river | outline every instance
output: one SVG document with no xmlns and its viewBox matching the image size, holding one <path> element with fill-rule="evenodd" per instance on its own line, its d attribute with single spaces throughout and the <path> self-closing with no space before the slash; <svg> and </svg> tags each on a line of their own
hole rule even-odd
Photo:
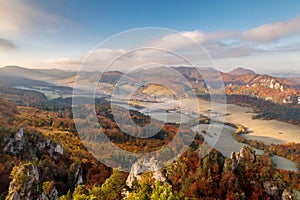
<svg viewBox="0 0 300 200">
<path fill-rule="evenodd" d="M 232 135 L 235 129 L 229 126 L 220 124 L 201 124 L 190 128 L 194 131 L 204 136 L 205 140 L 209 145 L 213 146 L 225 156 L 229 157 L 233 151 L 238 152 L 244 145 L 249 146 L 243 143 L 238 142 Z M 147 109 L 140 109 L 133 107 L 124 102 L 119 101 L 112 104 L 128 109 L 136 110 L 148 115 L 157 120 L 166 122 L 175 123 L 182 123 L 187 122 L 192 119 L 196 119 L 192 115 L 184 114 L 177 112 L 167 112 L 162 110 L 158 111 L 156 110 L 152 112 Z M 252 120 L 250 115 L 247 111 L 250 109 L 228 104 L 227 107 L 232 108 L 228 110 L 230 118 L 229 122 L 240 123 L 241 119 L 243 120 L 242 123 L 248 120 Z M 297 171 L 297 167 L 296 163 L 292 161 L 282 157 L 274 155 L 272 156 L 272 160 L 275 164 L 277 168 L 292 171 Z M 215 133 L 209 133 L 209 137 L 207 134 L 203 134 L 201 130 L 208 130 L 208 127 L 213 130 L 214 128 L 217 129 L 223 128 L 220 135 Z M 210 102 L 202 102 L 201 100 L 202 109 L 207 109 Z M 262 120 L 256 120 L 255 125 L 259 125 L 258 122 L 264 123 L 266 122 Z M 257 154 L 262 154 L 263 151 L 254 148 Z M 254 127 L 247 127 L 250 129 L 254 129 Z M 276 137 L 273 141 L 277 141 Z M 234 110 L 234 115 L 231 114 Z M 228 117 L 226 117 L 227 122 Z M 260 128 L 262 125 L 260 123 Z M 191 107 L 191 104 L 188 106 Z M 237 121 L 233 120 L 237 119 Z M 224 127 L 217 127 L 222 126 Z"/>
</svg>

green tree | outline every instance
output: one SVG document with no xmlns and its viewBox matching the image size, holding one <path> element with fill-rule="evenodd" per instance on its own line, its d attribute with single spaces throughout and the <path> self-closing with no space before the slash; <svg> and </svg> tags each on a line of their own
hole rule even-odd
<svg viewBox="0 0 300 200">
<path fill-rule="evenodd" d="M 80 185 L 76 188 L 75 189 L 75 190 L 73 194 L 73 199 L 76 200 L 86 200 L 88 199 L 88 195 L 89 193 L 85 185 Z"/>
<path fill-rule="evenodd" d="M 129 194 L 127 199 L 130 200 L 150 200 L 151 190 L 151 185 L 147 184 L 149 183 L 143 182 L 142 182 L 140 186 L 137 182 L 132 188 L 136 191 L 129 193 Z"/>
<path fill-rule="evenodd" d="M 162 185 L 158 182 L 156 182 L 152 193 L 151 198 L 153 200 L 173 200 L 177 199 L 174 194 L 172 190 L 172 186 L 167 183 L 162 184 Z"/>
<path fill-rule="evenodd" d="M 46 195 L 50 194 L 50 193 L 54 186 L 54 181 L 49 182 L 49 181 L 45 182 L 44 182 L 42 187 L 43 191 Z"/>
<path fill-rule="evenodd" d="M 104 183 L 101 187 L 101 191 L 103 192 L 103 198 L 109 200 L 109 199 L 113 200 L 118 199 L 122 199 L 122 191 L 125 185 L 125 181 L 126 182 L 124 174 L 120 171 L 114 168 L 113 173 Z"/>
<path fill-rule="evenodd" d="M 89 193 L 89 191 L 86 187 L 85 185 L 79 185 L 75 190 L 73 194 L 73 200 L 95 200 L 97 199 L 96 196 L 93 195 Z"/>
<path fill-rule="evenodd" d="M 67 194 L 68 195 L 64 195 L 60 197 L 60 200 L 72 200 L 73 198 L 72 199 L 72 194 L 70 190 L 69 190 Z"/>
</svg>

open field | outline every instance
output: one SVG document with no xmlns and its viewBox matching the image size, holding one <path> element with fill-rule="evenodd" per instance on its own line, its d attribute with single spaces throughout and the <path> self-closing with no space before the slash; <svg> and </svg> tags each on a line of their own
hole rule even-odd
<svg viewBox="0 0 300 200">
<path fill-rule="evenodd" d="M 227 112 L 231 114 L 225 118 L 226 121 L 231 122 L 239 123 L 243 125 L 249 129 L 250 133 L 246 135 L 242 135 L 247 139 L 260 140 L 264 142 L 264 143 L 268 145 L 272 143 L 277 144 L 289 143 L 291 142 L 300 143 L 300 127 L 298 126 L 289 124 L 275 120 L 264 120 L 258 119 L 252 120 L 253 113 L 246 113 L 251 109 L 233 105 L 227 105 Z"/>
<path fill-rule="evenodd" d="M 193 127 L 192 130 L 197 132 L 203 135 L 207 143 L 215 148 L 227 157 L 230 157 L 232 152 L 239 152 L 242 147 L 244 146 L 248 146 L 248 145 L 238 142 L 232 135 L 235 130 L 234 128 L 225 125 L 223 128 L 217 126 L 223 126 L 220 124 L 209 124 L 211 125 L 204 124 L 200 124 L 200 125 Z M 276 164 L 276 168 L 283 169 L 291 171 L 296 171 L 298 170 L 295 162 L 292 161 L 282 157 L 274 155 L 273 157 L 272 155 L 272 161 Z M 254 149 L 258 155 L 263 153 L 263 151 L 257 149 Z M 218 133 L 213 131 L 215 130 L 219 130 L 217 129 L 222 129 L 222 133 Z M 207 134 L 203 134 L 202 130 L 203 131 L 207 131 L 208 130 Z"/>
<path fill-rule="evenodd" d="M 224 155 L 229 157 L 233 151 L 237 152 L 244 146 L 248 146 L 248 145 L 238 142 L 232 135 L 235 130 L 234 128 L 226 125 L 222 126 L 223 124 L 216 123 L 208 125 L 206 124 L 201 124 L 192 128 L 192 130 L 201 134 L 205 137 L 205 140 L 209 145 L 214 147 Z M 264 134 L 264 130 L 256 129 L 255 125 L 260 127 L 269 121 L 259 120 L 252 120 L 250 113 L 245 113 L 251 109 L 238 106 L 232 105 L 226 105 L 228 110 L 225 112 L 231 114 L 225 117 L 225 121 L 235 123 L 239 123 L 246 126 L 251 130 L 257 130 L 256 134 L 258 134 L 259 140 L 261 140 L 267 144 L 271 142 L 284 143 L 291 142 L 288 137 L 285 141 L 283 137 L 281 138 L 275 137 L 273 139 L 271 134 L 267 137 L 260 137 L 259 134 Z M 186 115 L 178 113 L 169 113 L 154 111 L 156 112 L 146 113 L 142 111 L 145 109 L 138 109 L 131 106 L 125 103 L 120 103 L 116 104 L 128 109 L 133 109 L 138 110 L 144 113 L 144 114 L 148 114 L 155 119 L 167 122 L 186 122 L 193 117 Z M 273 156 L 272 159 L 275 164 L 277 168 L 283 169 L 291 171 L 297 171 L 296 163 L 285 158 L 278 156 Z M 224 105 L 216 104 L 216 106 L 212 108 L 209 101 L 205 101 L 199 100 L 199 112 L 204 113 L 208 110 L 212 110 L 221 113 L 219 114 L 224 114 Z M 195 100 L 185 99 L 181 101 L 182 108 L 184 108 L 187 110 L 195 108 L 197 103 Z M 282 128 L 286 133 L 288 129 L 284 129 L 285 124 L 290 130 L 289 134 L 298 134 L 292 130 L 293 126 L 285 123 L 283 123 L 284 125 Z M 268 128 L 270 130 L 276 130 L 277 123 L 282 123 L 274 120 L 273 120 Z M 255 150 L 258 154 L 262 154 L 264 152 L 255 148 Z M 300 129 L 300 127 L 296 127 L 296 131 Z M 203 134 L 203 130 L 207 132 L 207 134 Z M 251 134 L 244 136 L 247 137 L 253 135 Z M 254 122 L 249 123 L 250 120 Z M 221 119 L 218 117 L 215 119 Z M 221 130 L 220 133 L 217 131 Z M 278 136 L 282 136 L 282 134 Z"/>
<path fill-rule="evenodd" d="M 225 116 L 225 121 L 228 122 L 241 124 L 246 127 L 247 127 L 250 133 L 242 136 L 248 139 L 259 140 L 263 142 L 268 145 L 272 143 L 277 144 L 292 143 L 290 142 L 300 143 L 300 127 L 298 126 L 289 124 L 275 120 L 267 120 L 257 119 L 253 120 L 252 117 L 255 113 L 250 113 L 251 108 L 243 107 L 235 105 L 230 104 L 226 104 L 226 113 L 230 115 Z M 198 100 L 199 104 L 199 110 L 202 111 L 213 110 L 222 113 L 224 109 L 224 105 L 220 104 L 216 104 L 216 107 L 212 108 L 210 102 L 202 100 Z M 196 108 L 196 104 L 191 104 L 196 101 L 186 99 L 182 101 L 183 103 L 183 107 L 187 106 Z M 216 117 L 215 120 L 222 120 L 222 117 Z"/>
</svg>

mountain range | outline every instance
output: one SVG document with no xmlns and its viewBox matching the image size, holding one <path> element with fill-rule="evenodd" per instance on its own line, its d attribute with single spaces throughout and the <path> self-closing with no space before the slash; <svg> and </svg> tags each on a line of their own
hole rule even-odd
<svg viewBox="0 0 300 200">
<path fill-rule="evenodd" d="M 293 79 L 287 78 L 287 74 L 273 76 L 262 74 L 258 74 L 251 70 L 243 68 L 237 68 L 227 73 L 218 71 L 212 68 L 171 67 L 163 67 L 153 68 L 126 73 L 118 71 L 111 71 L 103 73 L 101 77 L 99 72 L 81 72 L 79 76 L 75 71 L 67 71 L 56 69 L 31 69 L 15 66 L 0 67 L 0 86 L 6 88 L 33 91 L 44 94 L 46 98 L 51 99 L 62 97 L 69 97 L 72 93 L 75 81 L 77 78 L 77 85 L 85 85 L 87 88 L 96 81 L 95 80 L 99 82 L 97 90 L 100 95 L 109 95 L 117 91 L 118 94 L 128 95 L 138 88 L 142 86 L 146 83 L 162 85 L 172 90 L 176 94 L 188 94 L 193 91 L 197 91 L 201 93 L 208 93 L 208 88 L 217 89 L 221 87 L 223 82 L 227 94 L 232 94 L 245 95 L 272 101 L 278 103 L 300 104 L 300 83 Z M 139 89 L 144 98 L 147 93 L 141 89 Z M 160 95 L 165 95 L 161 91 Z"/>
</svg>

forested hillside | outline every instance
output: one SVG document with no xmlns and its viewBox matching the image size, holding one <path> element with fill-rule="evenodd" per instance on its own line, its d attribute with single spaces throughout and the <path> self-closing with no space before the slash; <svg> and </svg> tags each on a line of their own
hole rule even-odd
<svg viewBox="0 0 300 200">
<path fill-rule="evenodd" d="M 0 170 L 1 188 L 0 186 L 1 199 L 17 197 L 35 199 L 91 199 L 121 199 L 126 196 L 130 199 L 186 199 L 255 199 L 279 198 L 283 195 L 292 195 L 292 185 L 289 179 L 285 179 L 280 171 L 276 170 L 268 154 L 256 155 L 250 148 L 244 148 L 236 154 L 232 154 L 231 158 L 226 158 L 215 150 L 203 158 L 199 157 L 199 145 L 203 145 L 203 138 L 198 135 L 187 152 L 171 165 L 155 172 L 138 175 L 133 171 L 129 174 L 107 167 L 99 162 L 86 150 L 75 131 L 70 108 L 70 99 L 59 99 L 37 104 L 32 102 L 35 107 L 19 106 L 2 98 L 0 114 L 2 120 L 0 131 L 1 142 L 0 147 L 1 153 Z M 131 136 L 127 136 L 117 127 L 111 114 L 111 108 L 105 100 L 98 100 L 97 111 L 100 123 L 106 127 L 105 133 L 114 143 L 127 150 L 137 152 L 150 151 L 168 143 L 176 132 L 177 124 L 166 124 L 160 133 L 151 138 L 137 140 Z M 132 110 L 131 115 L 134 120 L 141 125 L 149 123 L 149 117 Z M 271 192 L 271 187 L 277 187 L 276 192 Z M 150 160 L 149 162 L 155 165 L 156 161 Z"/>
</svg>

